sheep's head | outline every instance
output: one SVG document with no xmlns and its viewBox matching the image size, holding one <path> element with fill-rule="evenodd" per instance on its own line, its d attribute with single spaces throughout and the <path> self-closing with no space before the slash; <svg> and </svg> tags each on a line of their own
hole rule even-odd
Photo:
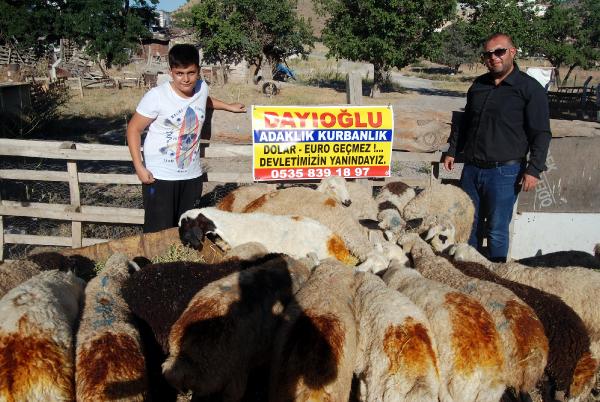
<svg viewBox="0 0 600 402">
<path fill-rule="evenodd" d="M 446 223 L 434 225 L 435 226 L 430 227 L 425 236 L 425 240 L 429 242 L 434 251 L 439 252 L 443 252 L 455 243 L 455 228 L 451 223 L 447 222 Z"/>
<path fill-rule="evenodd" d="M 454 245 L 449 249 L 449 253 L 456 261 L 471 262 L 475 262 L 484 264 L 489 262 L 485 257 L 478 252 L 475 248 L 470 245 L 466 243 L 460 243 Z"/>
<path fill-rule="evenodd" d="M 346 181 L 343 177 L 337 176 L 330 176 L 323 179 L 317 188 L 317 190 L 321 192 L 330 196 L 343 205 L 347 207 L 352 203 L 350 195 L 348 189 L 346 185 Z"/>
<path fill-rule="evenodd" d="M 180 218 L 179 225 L 179 234 L 181 242 L 185 245 L 198 250 L 202 250 L 202 244 L 207 234 L 214 233 L 216 227 L 213 221 L 202 214 L 198 209 L 186 211 Z"/>
<path fill-rule="evenodd" d="M 379 212 L 377 216 L 378 224 L 379 228 L 385 231 L 388 230 L 394 233 L 398 233 L 402 231 L 406 226 L 406 222 L 402 218 L 400 214 L 397 209 L 393 208 L 384 209 Z"/>
</svg>

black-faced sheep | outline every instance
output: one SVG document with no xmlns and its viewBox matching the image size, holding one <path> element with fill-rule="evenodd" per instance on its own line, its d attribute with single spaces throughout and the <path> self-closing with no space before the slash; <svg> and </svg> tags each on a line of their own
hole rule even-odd
<svg viewBox="0 0 600 402">
<path fill-rule="evenodd" d="M 53 270 L 40 273 L 8 292 L 0 301 L 0 380 L 0 400 L 9 401 L 71 401 L 75 399 L 74 380 L 74 360 L 73 335 L 85 283 L 70 272 L 65 273 Z"/>
<path fill-rule="evenodd" d="M 304 258 L 310 254 L 315 254 L 319 260 L 331 258 L 353 265 L 356 261 L 351 255 L 343 240 L 324 225 L 312 219 L 302 216 L 271 215 L 264 213 L 247 213 L 241 214 L 222 211 L 215 208 L 191 209 L 180 216 L 179 229 L 180 237 L 183 243 L 198 249 L 204 237 L 219 236 L 214 240 L 222 246 L 221 240 L 225 243 L 224 247 L 236 247 L 247 242 L 256 242 L 262 244 L 270 253 L 284 253 L 298 259 Z M 313 190 L 306 190 L 319 194 Z M 301 202 L 297 199 L 294 203 Z"/>
<path fill-rule="evenodd" d="M 504 353 L 504 370 L 508 385 L 518 392 L 523 393 L 528 393 L 534 389 L 537 383 L 541 379 L 547 362 L 548 348 L 548 341 L 545 335 L 543 326 L 532 309 L 507 288 L 493 283 L 468 276 L 459 271 L 446 258 L 435 255 L 429 245 L 415 234 L 404 236 L 401 240 L 404 249 L 410 252 L 415 269 L 425 277 L 445 284 L 477 299 L 488 311 L 494 320 L 501 342 Z"/>
<path fill-rule="evenodd" d="M 308 277 L 310 271 L 306 265 L 286 255 L 270 255 L 261 260 L 256 260 L 253 267 L 230 275 L 207 285 L 194 296 L 185 310 L 173 325 L 169 337 L 169 356 L 163 365 L 163 373 L 171 384 L 181 390 L 192 390 L 198 397 L 220 392 L 224 401 L 239 401 L 245 392 L 249 371 L 264 364 L 268 364 L 272 350 L 272 343 L 285 306 L 293 300 L 293 296 Z"/>
<path fill-rule="evenodd" d="M 399 292 L 388 288 L 380 278 L 368 273 L 360 273 L 355 277 L 353 306 L 357 323 L 359 344 L 355 372 L 361 384 L 361 400 L 370 402 L 381 401 L 431 402 L 450 401 L 446 385 L 440 378 L 438 354 L 430 324 L 423 311 L 405 296 Z"/>
<path fill-rule="evenodd" d="M 271 374 L 269 401 L 276 402 L 293 400 L 299 402 L 318 401 L 347 402 L 349 397 L 357 349 L 356 324 L 350 301 L 353 295 L 352 288 L 355 273 L 342 264 L 334 260 L 326 260 L 316 267 L 306 282 L 295 296 L 295 300 L 286 307 L 283 317 L 283 323 L 276 336 Z"/>
<path fill-rule="evenodd" d="M 118 252 L 109 258 L 100 274 L 90 281 L 86 287 L 84 307 L 77 336 L 76 353 L 76 373 L 75 377 L 77 401 L 94 401 L 113 400 L 144 401 L 147 396 L 148 387 L 144 354 L 139 332 L 133 324 L 131 313 L 122 296 L 121 289 L 131 270 L 127 256 Z"/>
<path fill-rule="evenodd" d="M 438 282 L 427 279 L 414 269 L 407 268 L 392 261 L 383 278 L 390 288 L 400 291 L 424 311 L 431 325 L 431 329 L 438 348 L 440 376 L 453 401 L 458 402 L 488 401 L 495 402 L 499 401 L 506 387 L 503 370 L 504 362 L 500 339 L 491 316 L 477 300 Z"/>
<path fill-rule="evenodd" d="M 593 357 L 590 351 L 590 339 L 584 323 L 572 308 L 557 296 L 528 285 L 521 283 L 521 278 L 510 279 L 508 264 L 492 264 L 479 254 L 475 249 L 465 244 L 459 244 L 454 251 L 454 266 L 467 275 L 477 278 L 493 282 L 508 288 L 532 308 L 542 323 L 549 342 L 549 350 L 548 363 L 545 370 L 549 381 L 543 384 L 543 393 L 552 394 L 554 390 L 565 395 L 571 400 L 577 401 L 589 394 L 593 384 L 598 363 Z"/>
</svg>

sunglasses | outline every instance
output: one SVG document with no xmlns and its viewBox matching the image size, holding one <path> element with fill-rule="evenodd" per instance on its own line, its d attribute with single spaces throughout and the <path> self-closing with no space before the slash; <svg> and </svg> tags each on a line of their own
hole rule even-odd
<svg viewBox="0 0 600 402">
<path fill-rule="evenodd" d="M 491 59 L 493 55 L 499 58 L 500 58 L 504 56 L 508 50 L 507 48 L 500 48 L 490 51 L 485 51 L 481 53 L 482 57 L 484 58 Z"/>
</svg>

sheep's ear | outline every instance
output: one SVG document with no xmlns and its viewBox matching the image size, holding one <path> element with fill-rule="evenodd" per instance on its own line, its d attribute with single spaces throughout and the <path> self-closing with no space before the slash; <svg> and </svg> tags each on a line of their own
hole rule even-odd
<svg viewBox="0 0 600 402">
<path fill-rule="evenodd" d="M 431 240 L 434 236 L 440 232 L 440 229 L 438 225 L 431 227 L 427 232 L 424 240 L 427 241 Z"/>
<path fill-rule="evenodd" d="M 417 218 L 406 221 L 406 230 L 412 230 L 417 228 L 421 226 L 424 220 L 423 218 Z"/>
</svg>

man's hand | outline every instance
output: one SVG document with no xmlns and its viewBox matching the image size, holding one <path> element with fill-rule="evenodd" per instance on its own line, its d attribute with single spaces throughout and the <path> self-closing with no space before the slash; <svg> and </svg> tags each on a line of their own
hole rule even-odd
<svg viewBox="0 0 600 402">
<path fill-rule="evenodd" d="M 529 190 L 533 190 L 536 186 L 539 180 L 539 179 L 534 176 L 524 173 L 520 183 L 523 192 L 528 192 Z"/>
<path fill-rule="evenodd" d="M 138 177 L 143 184 L 150 184 L 154 182 L 155 180 L 152 174 L 149 170 L 144 167 L 141 167 L 136 169 L 136 173 Z"/>
<path fill-rule="evenodd" d="M 454 162 L 455 158 L 451 156 L 447 155 L 444 158 L 443 162 L 444 168 L 447 171 L 452 171 L 454 166 Z"/>
<path fill-rule="evenodd" d="M 241 103 L 230 103 L 228 106 L 227 110 L 230 112 L 237 113 L 244 113 L 247 111 L 245 105 Z"/>
</svg>

